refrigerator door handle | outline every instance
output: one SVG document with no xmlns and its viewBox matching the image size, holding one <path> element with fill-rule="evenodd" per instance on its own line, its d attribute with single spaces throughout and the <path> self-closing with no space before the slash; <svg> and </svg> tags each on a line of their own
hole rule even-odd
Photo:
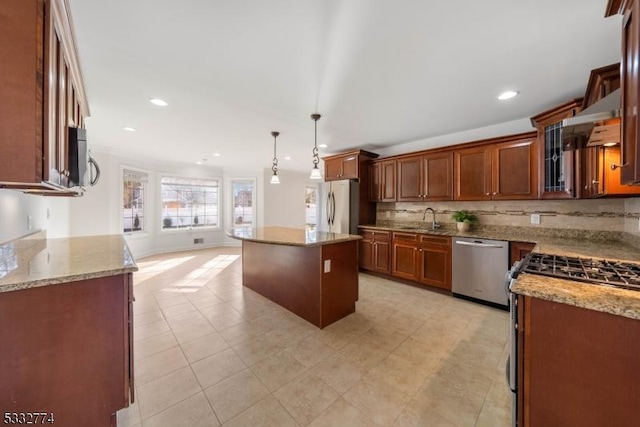
<svg viewBox="0 0 640 427">
<path fill-rule="evenodd" d="M 335 199 L 335 194 L 333 191 L 331 195 L 332 201 L 332 207 L 331 220 L 331 224 L 333 225 L 335 221 L 336 204 Z"/>
<path fill-rule="evenodd" d="M 330 207 L 331 197 L 331 193 L 330 191 L 327 195 L 326 202 L 326 213 L 327 225 L 331 226 L 331 216 Z"/>
</svg>

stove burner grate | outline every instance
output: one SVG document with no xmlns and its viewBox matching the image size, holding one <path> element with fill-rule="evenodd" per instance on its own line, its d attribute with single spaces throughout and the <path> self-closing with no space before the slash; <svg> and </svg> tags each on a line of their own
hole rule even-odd
<svg viewBox="0 0 640 427">
<path fill-rule="evenodd" d="M 587 283 L 603 285 L 640 291 L 640 264 L 584 258 L 569 257 L 537 253 L 530 253 L 523 259 L 521 270 L 528 273 L 579 281 Z"/>
</svg>

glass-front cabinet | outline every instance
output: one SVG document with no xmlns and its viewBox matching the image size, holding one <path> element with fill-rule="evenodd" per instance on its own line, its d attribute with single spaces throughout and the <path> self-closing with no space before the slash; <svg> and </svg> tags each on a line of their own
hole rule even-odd
<svg viewBox="0 0 640 427">
<path fill-rule="evenodd" d="M 532 125 L 538 129 L 539 146 L 541 151 L 540 155 L 539 172 L 540 198 L 546 199 L 553 198 L 573 198 L 577 196 L 576 188 L 576 145 L 563 140 L 562 133 L 562 121 L 567 118 L 573 117 L 580 111 L 582 100 L 577 99 L 535 116 L 531 118 Z"/>
</svg>

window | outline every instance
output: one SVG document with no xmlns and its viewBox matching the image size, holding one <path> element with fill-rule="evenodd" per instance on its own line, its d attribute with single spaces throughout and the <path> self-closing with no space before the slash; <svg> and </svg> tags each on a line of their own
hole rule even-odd
<svg viewBox="0 0 640 427">
<path fill-rule="evenodd" d="M 233 208 L 232 221 L 234 227 L 242 227 L 240 226 L 250 227 L 254 226 L 254 214 L 253 203 L 254 197 L 255 181 L 251 179 L 233 179 L 231 182 L 232 204 Z"/>
<path fill-rule="evenodd" d="M 317 205 L 318 187 L 305 187 L 305 201 L 306 211 L 305 222 L 307 228 L 315 228 L 317 225 L 317 215 L 318 209 Z"/>
<path fill-rule="evenodd" d="M 144 172 L 127 169 L 123 169 L 123 232 L 128 233 L 142 231 L 145 229 L 145 197 L 148 181 L 148 174 Z"/>
<path fill-rule="evenodd" d="M 204 227 L 219 227 L 218 207 L 219 203 L 219 184 L 218 180 L 191 178 L 161 177 L 162 230 L 172 229 Z"/>
</svg>

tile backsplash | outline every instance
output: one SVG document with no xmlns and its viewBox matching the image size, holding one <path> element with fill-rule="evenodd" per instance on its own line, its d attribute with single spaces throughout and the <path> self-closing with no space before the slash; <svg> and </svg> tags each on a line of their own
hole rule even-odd
<svg viewBox="0 0 640 427">
<path fill-rule="evenodd" d="M 640 197 L 625 199 L 560 200 L 501 201 L 448 202 L 402 202 L 377 204 L 377 222 L 415 223 L 423 221 L 424 210 L 429 207 L 436 211 L 436 221 L 445 224 L 453 223 L 452 214 L 457 210 L 467 210 L 477 214 L 480 225 L 491 226 L 509 226 L 566 229 L 597 230 L 634 233 L 640 238 L 638 223 L 640 216 Z M 531 214 L 540 214 L 540 224 L 534 226 L 531 222 Z M 425 222 L 431 222 L 431 213 L 426 214 Z"/>
</svg>

